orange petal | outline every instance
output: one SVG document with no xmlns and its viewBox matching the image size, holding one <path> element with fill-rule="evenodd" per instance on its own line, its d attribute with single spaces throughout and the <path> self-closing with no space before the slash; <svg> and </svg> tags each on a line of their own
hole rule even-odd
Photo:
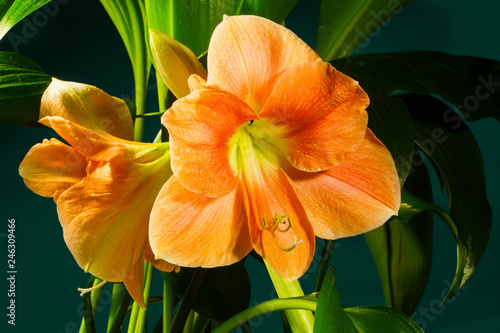
<svg viewBox="0 0 500 333">
<path fill-rule="evenodd" d="M 200 89 L 194 91 L 189 95 L 175 102 L 162 118 L 162 122 L 168 129 L 170 136 L 170 143 L 172 158 L 172 169 L 181 184 L 190 191 L 197 193 L 203 193 L 209 197 L 215 197 L 225 195 L 232 191 L 237 182 L 236 171 L 231 168 L 230 161 L 230 140 L 242 124 L 258 117 L 256 113 L 240 99 L 228 93 L 212 89 Z"/>
<path fill-rule="evenodd" d="M 144 260 L 137 260 L 136 264 L 132 266 L 131 270 L 129 272 L 123 281 L 125 286 L 127 290 L 130 295 L 134 300 L 141 308 L 146 309 L 146 306 L 144 300 L 144 292 L 143 288 L 144 276 Z"/>
<path fill-rule="evenodd" d="M 314 254 L 315 244 L 314 232 L 305 211 L 285 173 L 272 165 L 257 154 L 249 157 L 244 167 L 245 171 L 244 179 L 246 199 L 245 203 L 248 216 L 250 233 L 253 246 L 257 253 L 267 260 L 278 274 L 284 278 L 290 280 L 297 279 L 305 273 L 311 262 Z"/>
<path fill-rule="evenodd" d="M 244 258 L 252 249 L 249 237 L 244 208 L 242 188 L 238 186 L 228 195 L 216 198 L 208 198 L 201 194 L 192 193 L 184 188 L 174 175 L 162 189 L 154 205 L 150 220 L 149 235 L 151 247 L 157 258 L 180 266 L 191 267 L 213 267 L 230 265 Z"/>
<path fill-rule="evenodd" d="M 19 168 L 19 172 L 25 183 L 28 188 L 37 194 L 46 197 L 54 197 L 56 201 L 60 193 L 64 191 L 82 180 L 86 175 L 87 160 L 73 148 L 64 144 L 56 139 L 45 140 L 31 148 L 21 163 Z"/>
<path fill-rule="evenodd" d="M 128 140 L 133 140 L 133 128 L 132 119 L 128 108 L 123 100 L 110 96 L 101 90 L 93 86 L 78 83 L 61 81 L 54 78 L 42 97 L 40 112 L 40 119 L 46 117 L 59 116 L 69 121 L 82 126 L 101 135 L 105 134 L 110 134 L 116 137 Z"/>
<path fill-rule="evenodd" d="M 151 262 L 153 266 L 161 271 L 168 272 L 170 272 L 179 267 L 163 260 L 158 259 L 155 259 L 155 257 L 148 240 L 148 243 L 145 249 L 144 255 L 146 260 L 149 262 Z"/>
<path fill-rule="evenodd" d="M 328 171 L 317 173 L 308 173 L 289 168 L 287 172 L 299 198 L 305 209 L 313 226 L 316 236 L 327 239 L 336 239 L 361 234 L 374 229 L 385 223 L 393 215 L 397 215 L 400 203 L 400 190 L 399 179 L 392 156 L 385 146 L 367 129 L 365 140 L 355 153 L 347 153 L 344 161 Z"/>
<path fill-rule="evenodd" d="M 151 162 L 163 156 L 168 153 L 168 143 L 162 143 L 158 144 L 134 142 L 121 139 L 104 133 L 98 134 L 87 128 L 58 116 L 49 116 L 40 120 L 41 123 L 52 128 L 76 150 L 82 155 L 93 160 L 108 161 L 113 159 L 134 160 L 143 163 Z"/>
<path fill-rule="evenodd" d="M 59 219 L 63 228 L 65 242 L 79 265 L 85 270 L 102 279 L 112 282 L 118 282 L 123 281 L 137 261 L 141 258 L 146 247 L 149 217 L 156 196 L 171 174 L 168 164 L 169 158 L 168 153 L 154 161 L 144 162 L 138 162 L 145 156 L 139 156 L 137 160 L 115 159 L 108 162 L 101 162 L 91 161 L 87 169 L 88 175 L 84 180 L 62 193 L 57 200 Z"/>
<path fill-rule="evenodd" d="M 194 54 L 189 48 L 160 31 L 154 29 L 150 29 L 150 38 L 151 52 L 155 61 L 155 67 L 165 84 L 178 99 L 189 94 L 190 90 L 188 84 L 188 79 L 190 75 L 197 74 L 204 78 L 207 78 L 207 72 L 203 67 Z"/>
<path fill-rule="evenodd" d="M 368 95 L 359 87 L 357 82 L 336 70 L 330 64 L 316 62 L 298 65 L 286 70 L 280 77 L 276 83 L 273 91 L 260 114 L 262 119 L 268 118 L 272 124 L 282 128 L 283 149 L 292 165 L 300 170 L 313 172 L 326 170 L 343 161 L 346 152 L 355 152 L 364 138 L 368 117 L 365 109 L 369 103 Z"/>
<path fill-rule="evenodd" d="M 305 43 L 292 32 L 282 26 L 264 18 L 253 16 L 239 16 L 229 17 L 225 16 L 223 22 L 215 29 L 210 42 L 208 54 L 208 85 L 231 93 L 243 99 L 257 111 L 262 107 L 271 91 L 275 81 L 283 70 L 295 65 L 307 62 L 321 61 L 318 55 Z"/>
</svg>

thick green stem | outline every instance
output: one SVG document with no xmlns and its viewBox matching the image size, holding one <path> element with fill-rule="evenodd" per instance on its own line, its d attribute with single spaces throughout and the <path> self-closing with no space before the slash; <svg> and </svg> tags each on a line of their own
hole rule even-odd
<svg viewBox="0 0 500 333">
<path fill-rule="evenodd" d="M 286 312 L 297 311 L 301 311 L 311 313 L 316 310 L 317 303 L 315 300 L 307 299 L 297 299 L 277 299 L 264 302 L 243 311 L 229 319 L 211 333 L 224 333 L 229 332 L 252 319 L 264 314 L 276 311 L 286 310 Z M 296 327 L 294 332 L 304 333 L 307 332 L 312 332 L 312 325 L 310 331 L 304 330 L 300 327 Z M 305 309 L 308 311 L 300 310 L 291 310 L 294 309 Z"/>
<path fill-rule="evenodd" d="M 170 284 L 168 284 L 164 279 L 164 283 L 163 306 L 163 333 L 168 333 L 172 324 L 173 320 L 174 313 L 175 297 L 174 292 Z"/>
<path fill-rule="evenodd" d="M 112 325 L 116 318 L 122 299 L 121 295 L 123 287 L 124 286 L 120 283 L 113 283 L 112 286 L 112 291 L 111 302 L 110 311 L 108 319 L 108 323 L 107 332 L 109 332 L 112 326 Z"/>
<path fill-rule="evenodd" d="M 287 298 L 305 296 L 298 280 L 292 281 L 285 280 L 275 272 L 268 262 L 264 258 L 264 262 L 268 271 L 274 286 L 279 298 Z M 287 310 L 286 313 L 288 319 L 291 327 L 294 332 L 313 333 L 314 317 L 312 311 L 300 310 Z"/>
<path fill-rule="evenodd" d="M 145 265 L 145 279 L 144 296 L 144 300 L 146 309 L 139 308 L 138 318 L 135 330 L 135 333 L 141 333 L 147 331 L 147 307 L 149 303 L 149 299 L 153 280 L 154 272 L 154 268 L 151 263 L 147 262 Z"/>
</svg>

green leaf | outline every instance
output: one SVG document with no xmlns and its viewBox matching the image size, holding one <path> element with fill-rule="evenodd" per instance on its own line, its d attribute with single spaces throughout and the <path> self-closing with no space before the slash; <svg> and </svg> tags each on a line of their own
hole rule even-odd
<svg viewBox="0 0 500 333">
<path fill-rule="evenodd" d="M 150 0 L 147 4 L 147 9 L 149 24 L 149 28 L 160 30 L 181 43 L 185 45 L 193 51 L 195 55 L 199 56 L 207 50 L 210 38 L 214 29 L 222 20 L 224 14 L 229 15 L 234 15 L 238 12 L 240 1 L 230 0 L 200 1 L 183 1 L 169 0 L 165 1 L 159 0 Z"/>
<path fill-rule="evenodd" d="M 8 52 L 0 52 L 0 124 L 12 123 L 16 124 L 32 126 L 40 126 L 37 122 L 39 117 L 40 101 L 45 90 L 52 80 L 52 77 L 44 73 L 42 69 L 34 62 L 28 58 L 20 54 Z"/>
<path fill-rule="evenodd" d="M 223 321 L 240 312 L 247 308 L 250 300 L 250 281 L 243 262 L 240 262 L 230 266 L 206 269 L 206 273 L 198 294 L 194 302 L 193 309 L 204 316 L 216 320 Z M 170 284 L 178 297 L 182 299 L 187 289 L 190 280 L 195 270 L 188 268 L 182 268 L 179 273 L 162 273 L 165 280 Z"/>
<path fill-rule="evenodd" d="M 295 6 L 298 2 L 298 0 L 275 0 L 271 1 L 259 0 L 241 0 L 241 7 L 238 14 L 243 14 L 256 15 L 268 18 L 278 23 L 283 22 L 290 12 Z"/>
<path fill-rule="evenodd" d="M 402 187 L 410 171 L 414 152 L 414 131 L 412 119 L 406 105 L 399 100 L 387 97 L 374 90 L 366 90 L 370 98 L 370 105 L 367 110 L 369 117 L 369 121 L 368 126 L 380 140 L 384 143 L 391 153 L 397 169 L 400 180 L 400 184 Z"/>
<path fill-rule="evenodd" d="M 380 26 L 388 24 L 392 15 L 396 14 L 412 0 L 370 0 L 372 1 L 360 0 L 341 1 L 335 0 L 322 0 L 320 8 L 318 31 L 315 50 L 324 61 L 329 61 L 347 56 L 352 52 L 373 34 L 375 33 Z"/>
<path fill-rule="evenodd" d="M 278 0 L 274 1 L 258 0 L 225 0 L 199 1 L 149 0 L 147 7 L 149 24 L 149 28 L 160 30 L 181 43 L 185 45 L 193 51 L 196 56 L 200 56 L 207 51 L 211 35 L 216 26 L 223 20 L 223 15 L 235 15 L 242 14 L 263 16 L 276 22 L 281 23 L 293 8 L 299 0 Z"/>
<path fill-rule="evenodd" d="M 498 61 L 475 57 L 457 56 L 439 52 L 415 51 L 413 52 L 404 52 L 360 55 L 341 59 L 332 63 L 340 71 L 357 79 L 362 87 L 381 92 L 388 96 L 396 93 L 407 92 L 423 94 L 435 94 L 456 105 L 467 121 L 474 121 L 488 117 L 492 117 L 500 121 L 500 65 Z M 462 121 L 459 116 L 455 114 L 451 108 L 447 108 L 443 116 L 445 121 L 451 123 L 456 129 Z"/>
<path fill-rule="evenodd" d="M 377 333 L 381 332 L 386 333 L 422 333 L 424 332 L 411 318 L 396 310 L 390 308 L 379 306 L 364 306 L 362 307 L 358 307 L 346 308 L 345 311 L 348 315 L 360 333 Z"/>
<path fill-rule="evenodd" d="M 323 282 L 318 301 L 314 322 L 314 333 L 323 333 L 338 332 L 347 333 L 351 332 L 356 333 L 358 331 L 340 303 L 340 296 L 336 286 L 335 270 L 331 266 Z"/>
<path fill-rule="evenodd" d="M 0 0 L 0 41 L 10 29 L 21 20 L 37 9 L 51 1 L 49 0 Z"/>
<path fill-rule="evenodd" d="M 449 215 L 453 222 L 445 220 L 457 239 L 458 257 L 457 272 L 446 299 L 451 298 L 454 294 L 469 278 L 479 263 L 487 244 L 491 230 L 492 218 L 491 207 L 486 197 L 484 170 L 481 152 L 472 132 L 463 121 L 456 129 L 444 117 L 448 109 L 447 105 L 433 97 L 425 95 L 406 95 L 405 100 L 413 115 L 419 119 L 415 122 L 416 128 L 416 143 L 425 154 L 429 156 L 447 192 L 449 205 Z"/>
<path fill-rule="evenodd" d="M 145 114 L 146 104 L 147 86 L 151 64 L 149 49 L 149 40 L 147 30 L 147 21 L 146 10 L 144 1 L 138 0 L 99 0 L 105 9 L 116 27 L 124 43 L 131 61 L 134 75 L 136 108 L 136 115 Z M 144 119 L 139 117 L 135 119 L 134 130 L 134 137 L 135 141 L 142 141 L 144 126 Z"/>
<path fill-rule="evenodd" d="M 432 256 L 433 220 L 433 214 L 424 212 L 414 217 L 406 223 L 398 219 L 393 219 L 379 228 L 364 235 L 377 267 L 381 279 L 387 306 L 394 308 L 408 315 L 413 313 L 421 298 L 427 283 L 431 267 Z M 404 186 L 420 197 L 432 202 L 432 188 L 427 170 L 424 166 L 413 168 Z M 420 153 L 416 153 L 416 161 L 421 161 Z"/>
</svg>

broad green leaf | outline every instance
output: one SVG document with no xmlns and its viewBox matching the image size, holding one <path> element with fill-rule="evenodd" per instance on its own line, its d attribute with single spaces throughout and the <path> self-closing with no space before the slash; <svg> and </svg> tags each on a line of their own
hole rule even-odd
<svg viewBox="0 0 500 333">
<path fill-rule="evenodd" d="M 0 124 L 12 123 L 16 124 L 32 126 L 41 126 L 37 123 L 39 116 L 40 100 L 45 90 L 51 82 L 52 77 L 44 73 L 42 69 L 34 62 L 28 58 L 20 54 L 8 52 L 0 52 Z"/>
<path fill-rule="evenodd" d="M 468 256 L 467 248 L 461 240 L 455 223 L 447 213 L 442 208 L 415 197 L 408 192 L 404 191 L 402 193 L 402 202 L 399 216 L 402 220 L 409 221 L 418 214 L 427 211 L 432 211 L 443 219 L 454 235 L 457 246 L 457 265 L 455 278 L 446 297 L 442 302 L 452 297 L 461 285 L 464 278 L 464 271 L 466 267 L 466 260 Z"/>
<path fill-rule="evenodd" d="M 147 86 L 151 64 L 149 49 L 149 40 L 147 32 L 147 20 L 145 4 L 143 0 L 99 0 L 112 20 L 120 35 L 124 43 L 131 61 L 134 75 L 135 87 L 136 114 L 141 115 L 145 113 L 146 105 Z M 139 117 L 135 119 L 134 130 L 134 139 L 137 141 L 142 141 L 144 125 L 144 119 Z"/>
<path fill-rule="evenodd" d="M 414 152 L 414 133 L 413 122 L 407 109 L 405 104 L 399 100 L 388 97 L 374 90 L 366 90 L 370 98 L 370 105 L 367 110 L 369 117 L 369 121 L 368 126 L 375 134 L 386 146 L 389 150 L 395 162 L 400 180 L 400 185 L 403 186 L 410 170 Z"/>
<path fill-rule="evenodd" d="M 439 52 L 416 51 L 412 52 L 405 52 L 359 55 L 341 59 L 333 63 L 339 70 L 357 79 L 363 87 L 374 89 L 388 95 L 404 92 L 424 94 L 435 94 L 456 105 L 467 121 L 475 121 L 487 117 L 492 117 L 500 121 L 500 65 L 498 61 L 475 57 L 457 56 Z M 460 117 L 454 113 L 451 108 L 447 108 L 442 118 L 456 128 L 462 122 Z"/>
<path fill-rule="evenodd" d="M 400 312 L 391 308 L 379 306 L 364 306 L 362 307 L 358 307 L 346 308 L 345 311 L 348 315 L 360 333 L 410 333 L 422 333 L 424 332 L 411 318 Z"/>
<path fill-rule="evenodd" d="M 344 310 L 340 301 L 340 296 L 336 286 L 336 280 L 334 268 L 332 266 L 327 273 L 322 285 L 320 292 L 314 320 L 314 333 L 324 333 L 337 332 L 348 333 L 350 332 L 355 333 L 359 332 L 356 328 L 351 320 Z"/>
<path fill-rule="evenodd" d="M 0 41 L 10 29 L 21 20 L 37 9 L 51 1 L 49 0 L 0 0 Z"/>
<path fill-rule="evenodd" d="M 447 221 L 449 227 L 457 238 L 458 256 L 458 262 L 456 275 L 446 299 L 451 298 L 454 294 L 469 278 L 479 263 L 487 244 L 491 230 L 492 218 L 491 208 L 486 196 L 483 162 L 479 147 L 472 133 L 464 121 L 457 127 L 446 121 L 447 105 L 433 97 L 425 95 L 407 95 L 405 100 L 413 115 L 418 119 L 415 123 L 416 143 L 425 154 L 429 156 L 447 192 L 449 204 L 449 214 L 454 223 Z"/>
<path fill-rule="evenodd" d="M 424 212 L 412 218 L 408 222 L 404 222 L 399 219 L 394 219 L 375 230 L 364 235 L 377 267 L 381 280 L 387 306 L 394 308 L 408 315 L 412 314 L 417 306 L 426 286 L 431 268 L 432 254 L 432 238 L 433 214 Z M 432 190 L 428 172 L 423 165 L 413 168 L 404 186 L 409 189 L 418 196 L 432 202 Z M 421 155 L 417 153 L 415 161 L 421 161 Z M 400 212 L 404 209 L 402 205 Z"/>
<path fill-rule="evenodd" d="M 256 15 L 268 18 L 278 23 L 283 22 L 290 12 L 295 6 L 298 2 L 298 0 L 275 0 L 271 1 L 259 0 L 241 0 L 241 7 L 238 14 L 247 14 Z"/>
<path fill-rule="evenodd" d="M 226 320 L 247 308 L 250 300 L 250 281 L 243 262 L 240 262 L 230 266 L 206 269 L 206 273 L 198 294 L 194 302 L 193 309 L 199 313 L 209 318 L 221 321 Z M 186 268 L 182 268 L 179 273 L 162 273 L 164 278 L 172 287 L 178 297 L 182 300 L 195 269 Z"/>
<path fill-rule="evenodd" d="M 319 56 L 326 61 L 329 61 L 350 55 L 353 51 L 378 30 L 380 26 L 388 24 L 393 15 L 399 13 L 403 7 L 412 0 L 373 0 L 369 1 L 363 0 L 351 0 L 347 1 L 329 0 L 322 0 L 320 8 L 318 31 L 315 49 Z"/>
</svg>

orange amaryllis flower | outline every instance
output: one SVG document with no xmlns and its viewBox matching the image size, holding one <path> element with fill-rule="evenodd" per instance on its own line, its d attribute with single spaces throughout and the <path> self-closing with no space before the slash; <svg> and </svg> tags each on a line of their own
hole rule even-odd
<svg viewBox="0 0 500 333">
<path fill-rule="evenodd" d="M 56 131 L 70 146 L 56 139 L 46 140 L 32 148 L 21 163 L 19 171 L 29 189 L 40 195 L 54 198 L 66 243 L 77 262 L 84 270 L 104 280 L 114 282 L 125 282 L 127 288 L 136 301 L 144 307 L 142 297 L 143 257 L 154 261 L 148 241 L 148 231 L 149 215 L 158 192 L 171 175 L 169 143 L 154 144 L 133 142 L 133 130 L 131 117 L 127 106 L 122 100 L 112 97 L 95 87 L 82 84 L 53 80 L 41 99 L 40 122 Z M 172 270 L 174 266 L 164 262 L 154 262 L 165 270 Z"/>
<path fill-rule="evenodd" d="M 207 81 L 193 74 L 189 79 L 190 94 L 176 101 L 161 120 L 170 132 L 172 176 L 162 189 L 153 207 L 150 223 L 150 244 L 157 258 L 182 266 L 212 267 L 231 264 L 243 258 L 253 249 L 270 263 L 277 273 L 289 280 L 297 279 L 306 271 L 313 257 L 316 237 L 335 239 L 364 233 L 381 225 L 397 212 L 400 204 L 399 180 L 391 154 L 367 127 L 368 97 L 357 82 L 337 71 L 329 64 L 322 61 L 315 52 L 289 30 L 266 19 L 250 16 L 227 17 L 215 30 L 209 46 Z"/>
</svg>

